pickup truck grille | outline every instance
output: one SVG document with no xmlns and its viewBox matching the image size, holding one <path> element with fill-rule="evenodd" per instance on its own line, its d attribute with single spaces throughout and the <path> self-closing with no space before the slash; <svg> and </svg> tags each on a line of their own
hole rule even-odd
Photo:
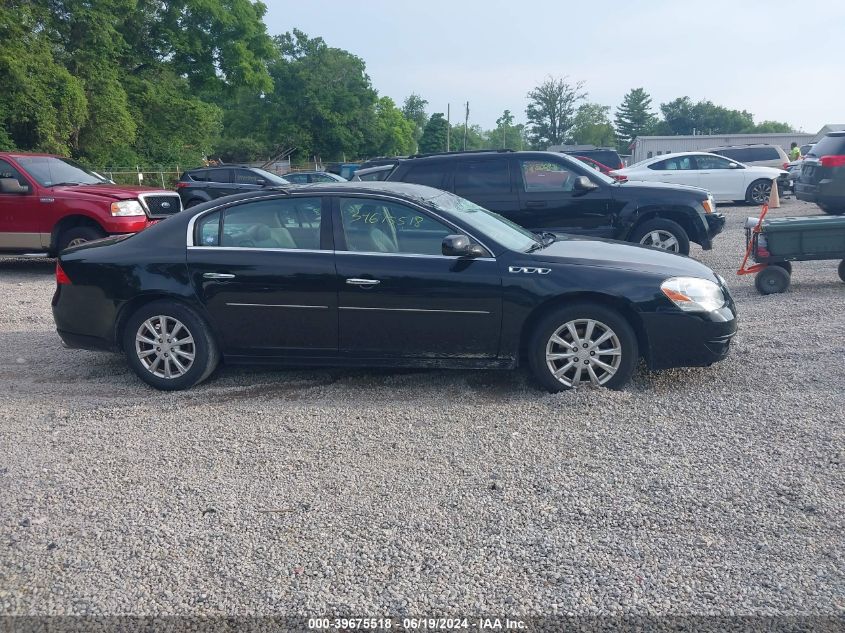
<svg viewBox="0 0 845 633">
<path fill-rule="evenodd" d="M 181 200 L 178 194 L 155 193 L 157 194 L 143 194 L 139 195 L 139 199 L 146 210 L 150 218 L 164 218 L 179 212 L 182 210 Z"/>
</svg>

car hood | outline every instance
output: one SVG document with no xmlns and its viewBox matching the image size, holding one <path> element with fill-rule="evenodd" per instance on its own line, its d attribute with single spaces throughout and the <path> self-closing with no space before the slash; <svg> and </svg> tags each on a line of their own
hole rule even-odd
<svg viewBox="0 0 845 633">
<path fill-rule="evenodd" d="M 615 187 L 624 192 L 639 193 L 646 193 L 650 191 L 660 193 L 679 192 L 693 194 L 699 197 L 703 200 L 707 199 L 707 192 L 704 188 L 680 184 L 656 182 L 657 181 L 646 181 L 628 180 L 628 181 L 614 184 Z M 616 170 L 616 173 L 627 175 L 632 178 L 636 178 L 636 172 L 626 172 L 623 170 Z"/>
<path fill-rule="evenodd" d="M 612 240 L 569 235 L 558 235 L 558 240 L 543 249 L 524 255 L 538 262 L 553 263 L 557 262 L 651 273 L 668 277 L 677 276 L 691 276 L 718 282 L 714 272 L 707 266 L 689 257 L 670 253 L 658 249 Z"/>
<path fill-rule="evenodd" d="M 107 184 L 98 184 L 94 185 L 73 185 L 52 187 L 53 193 L 66 195 L 81 194 L 116 200 L 136 199 L 139 194 L 147 194 L 152 193 L 172 195 L 178 195 L 176 192 L 148 187 L 138 186 L 127 186 Z"/>
<path fill-rule="evenodd" d="M 788 173 L 786 170 L 762 166 L 746 166 L 746 170 L 751 174 L 755 176 L 765 177 L 773 179 Z"/>
</svg>

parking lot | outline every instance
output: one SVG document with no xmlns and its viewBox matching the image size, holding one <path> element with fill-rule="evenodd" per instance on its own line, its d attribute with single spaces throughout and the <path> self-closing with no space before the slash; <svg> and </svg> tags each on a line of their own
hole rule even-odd
<svg viewBox="0 0 845 633">
<path fill-rule="evenodd" d="M 845 608 L 845 339 L 845 290 L 834 261 L 795 263 L 791 289 L 784 295 L 760 296 L 749 277 L 734 275 L 744 250 L 744 219 L 759 212 L 755 207 L 721 207 L 730 218 L 713 251 L 690 253 L 727 278 L 739 310 L 741 327 L 729 359 L 709 368 L 637 373 L 632 386 L 621 392 L 593 389 L 550 395 L 538 390 L 525 372 L 219 369 L 214 378 L 185 393 L 161 393 L 142 385 L 119 356 L 61 348 L 50 313 L 54 260 L 0 258 L 0 614 L 296 614 L 421 615 L 438 613 L 565 614 L 841 614 Z M 789 199 L 771 216 L 816 215 L 817 207 Z"/>
</svg>

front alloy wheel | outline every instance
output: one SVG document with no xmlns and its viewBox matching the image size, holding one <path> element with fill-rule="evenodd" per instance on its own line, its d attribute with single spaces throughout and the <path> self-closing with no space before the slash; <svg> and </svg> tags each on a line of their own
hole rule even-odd
<svg viewBox="0 0 845 633">
<path fill-rule="evenodd" d="M 135 351 L 143 367 L 157 378 L 171 379 L 180 378 L 189 372 L 195 360 L 196 350 L 192 334 L 182 322 L 170 316 L 162 315 L 155 315 L 144 321 L 138 329 L 135 339 Z"/>
<path fill-rule="evenodd" d="M 748 198 L 750 202 L 757 205 L 761 205 L 767 203 L 771 194 L 772 182 L 768 180 L 759 180 L 752 183 L 748 190 Z"/>
<path fill-rule="evenodd" d="M 654 247 L 669 251 L 669 252 L 678 253 L 680 249 L 680 245 L 678 240 L 673 234 L 668 231 L 662 230 L 652 230 L 640 239 L 641 245 Z"/>
<path fill-rule="evenodd" d="M 617 334 L 607 325 L 594 319 L 579 319 L 569 321 L 556 330 L 549 339 L 546 346 L 546 361 L 549 372 L 567 388 L 577 387 L 583 383 L 590 383 L 597 386 L 604 385 L 615 376 L 620 366 L 622 358 L 621 344 Z"/>
<path fill-rule="evenodd" d="M 550 392 L 554 392 L 591 385 L 615 389 L 622 389 L 631 378 L 639 357 L 636 334 L 627 319 L 614 309 L 601 304 L 584 302 L 550 310 L 531 326 L 531 337 L 528 342 L 527 357 L 532 372 L 539 383 Z"/>
</svg>

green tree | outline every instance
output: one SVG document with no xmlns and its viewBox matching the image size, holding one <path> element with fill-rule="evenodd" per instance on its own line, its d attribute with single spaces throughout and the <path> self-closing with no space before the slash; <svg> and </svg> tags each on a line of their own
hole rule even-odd
<svg viewBox="0 0 845 633">
<path fill-rule="evenodd" d="M 660 127 L 662 133 L 673 135 L 749 133 L 758 131 L 753 121 L 753 116 L 749 111 L 729 109 L 706 100 L 693 103 L 690 98 L 685 96 L 660 105 L 663 116 L 663 121 Z"/>
<path fill-rule="evenodd" d="M 578 82 L 573 85 L 567 82 L 568 77 L 556 78 L 550 76 L 545 81 L 527 93 L 527 97 L 529 101 L 526 111 L 528 121 L 531 126 L 530 138 L 533 146 L 537 149 L 545 149 L 550 145 L 563 144 L 574 122 L 574 115 L 577 104 L 586 97 L 586 93 L 581 91 L 585 82 Z"/>
<path fill-rule="evenodd" d="M 419 142 L 419 152 L 424 153 L 441 152 L 447 150 L 447 132 L 449 129 L 449 125 L 443 113 L 433 113 L 429 119 L 425 127 Z"/>
<path fill-rule="evenodd" d="M 466 150 L 472 150 L 483 149 L 487 147 L 487 141 L 484 135 L 484 132 L 480 126 L 476 125 L 469 125 L 466 129 Z M 464 141 L 465 131 L 464 124 L 456 124 L 451 127 L 451 149 L 456 150 L 460 150 L 464 149 Z"/>
<path fill-rule="evenodd" d="M 418 143 L 428 119 L 425 109 L 429 102 L 413 92 L 404 100 L 402 112 L 406 119 L 413 122 L 415 127 L 414 137 L 415 139 L 415 144 Z"/>
<path fill-rule="evenodd" d="M 618 108 L 615 117 L 616 138 L 619 151 L 625 153 L 634 139 L 638 136 L 649 134 L 653 132 L 657 121 L 656 115 L 651 111 L 651 97 L 641 87 L 630 90 L 624 97 L 622 102 Z"/>
<path fill-rule="evenodd" d="M 610 121 L 609 116 L 610 107 L 592 103 L 585 103 L 580 105 L 574 116 L 573 125 L 570 131 L 570 141 L 575 144 L 589 144 L 599 147 L 615 146 L 616 141 L 614 128 Z"/>
<path fill-rule="evenodd" d="M 387 156 L 406 155 L 413 152 L 416 144 L 415 135 L 415 125 L 413 121 L 408 120 L 389 97 L 384 96 L 379 99 L 375 106 L 375 113 L 373 125 L 364 148 L 365 155 L 374 156 Z"/>
<path fill-rule="evenodd" d="M 795 131 L 791 125 L 787 123 L 775 121 L 766 120 L 754 125 L 754 132 L 759 133 L 790 133 Z"/>
</svg>

